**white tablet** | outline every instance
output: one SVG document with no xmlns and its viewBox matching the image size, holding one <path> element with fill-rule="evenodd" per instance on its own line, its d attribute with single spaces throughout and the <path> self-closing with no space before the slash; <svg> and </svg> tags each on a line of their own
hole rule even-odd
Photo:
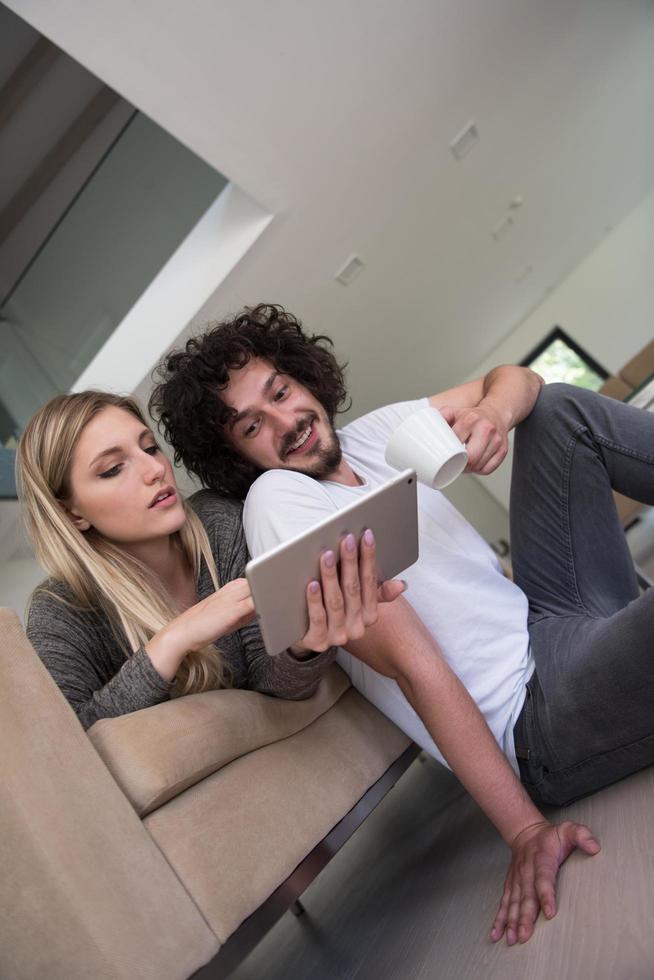
<svg viewBox="0 0 654 980">
<path fill-rule="evenodd" d="M 375 536 L 378 573 L 380 581 L 392 578 L 414 563 L 418 557 L 417 495 L 415 471 L 405 470 L 392 479 L 308 530 L 252 560 L 246 565 L 246 575 L 254 601 L 259 625 L 267 652 L 271 655 L 277 655 L 302 638 L 307 631 L 309 622 L 306 601 L 306 589 L 309 581 L 320 580 L 319 559 L 324 550 L 332 549 L 338 555 L 341 539 L 352 532 L 358 540 L 367 528 L 372 529 Z"/>
</svg>

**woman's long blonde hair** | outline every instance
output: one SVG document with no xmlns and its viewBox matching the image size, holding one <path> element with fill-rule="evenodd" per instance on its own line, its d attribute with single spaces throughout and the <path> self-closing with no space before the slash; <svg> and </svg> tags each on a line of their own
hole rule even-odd
<svg viewBox="0 0 654 980">
<path fill-rule="evenodd" d="M 137 403 L 131 398 L 92 390 L 55 397 L 35 414 L 21 436 L 17 452 L 17 480 L 24 518 L 37 558 L 52 578 L 67 585 L 81 608 L 104 612 L 118 641 L 124 646 L 126 637 L 129 647 L 125 655 L 133 653 L 179 613 L 159 578 L 145 565 L 92 529 L 82 533 L 70 520 L 61 504 L 70 497 L 69 477 L 73 453 L 83 429 L 93 417 L 109 406 L 120 408 L 134 415 L 144 426 L 148 425 Z M 220 653 L 211 645 L 200 651 L 190 651 L 182 662 L 175 679 L 175 693 L 184 694 L 225 686 L 225 670 Z M 197 579 L 203 557 L 216 590 L 219 586 L 215 563 L 204 527 L 190 507 L 185 503 L 186 521 L 174 538 Z"/>
</svg>

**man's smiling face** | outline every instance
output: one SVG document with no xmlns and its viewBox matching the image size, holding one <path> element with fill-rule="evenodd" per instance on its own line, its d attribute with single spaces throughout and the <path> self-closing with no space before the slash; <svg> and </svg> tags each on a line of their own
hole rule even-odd
<svg viewBox="0 0 654 980">
<path fill-rule="evenodd" d="M 305 473 L 317 479 L 325 479 L 336 470 L 341 460 L 341 451 L 337 436 L 321 404 L 305 387 L 288 375 L 280 374 L 269 361 L 253 357 L 244 367 L 231 371 L 229 384 L 221 393 L 222 400 L 237 414 L 225 427 L 227 437 L 236 450 L 245 458 L 263 471 L 275 468 L 290 469 Z"/>
</svg>

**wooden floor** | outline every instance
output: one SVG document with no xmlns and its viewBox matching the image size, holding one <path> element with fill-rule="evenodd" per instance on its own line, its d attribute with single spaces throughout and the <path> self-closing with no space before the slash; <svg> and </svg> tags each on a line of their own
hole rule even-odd
<svg viewBox="0 0 654 980">
<path fill-rule="evenodd" d="M 232 977 L 237 980 L 477 980 L 654 980 L 654 769 L 647 770 L 567 809 L 564 815 L 589 824 L 602 843 L 603 851 L 593 859 L 575 853 L 562 869 L 559 884 L 559 911 L 555 921 L 538 921 L 535 936 L 524 946 L 493 945 L 487 938 L 501 891 L 508 850 L 453 776 L 432 760 L 420 757 L 364 825 L 303 895 L 306 914 L 298 919 L 288 912 Z"/>
</svg>

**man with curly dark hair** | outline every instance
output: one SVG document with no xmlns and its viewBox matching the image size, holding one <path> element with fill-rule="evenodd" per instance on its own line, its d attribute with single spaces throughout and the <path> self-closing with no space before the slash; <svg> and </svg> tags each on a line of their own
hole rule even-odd
<svg viewBox="0 0 654 980">
<path fill-rule="evenodd" d="M 540 908 L 548 918 L 554 914 L 556 870 L 575 846 L 594 854 L 600 847 L 586 828 L 567 822 L 555 828 L 543 819 L 520 787 L 498 746 L 503 749 L 535 801 L 561 805 L 654 762 L 651 716 L 654 686 L 650 652 L 654 609 L 654 589 L 639 597 L 635 575 L 612 499 L 611 487 L 654 504 L 654 416 L 565 384 L 547 386 L 529 369 L 508 366 L 429 398 L 382 407 L 335 432 L 332 422 L 347 398 L 342 371 L 327 337 L 306 335 L 297 319 L 278 306 L 260 305 L 214 327 L 165 360 L 151 406 L 164 425 L 177 455 L 207 486 L 246 499 L 244 522 L 250 551 L 255 555 L 298 533 L 393 476 L 383 457 L 386 442 L 398 424 L 426 404 L 440 410 L 469 450 L 469 470 L 483 476 L 497 468 L 507 453 L 508 431 L 517 425 L 512 492 L 512 548 L 515 583 L 504 577 L 491 550 L 439 492 L 419 487 L 420 561 L 406 572 L 408 594 L 382 609 L 377 623 L 338 655 L 356 687 L 430 753 L 450 765 L 512 846 L 513 858 L 491 938 L 506 934 L 509 943 L 528 939 Z M 629 665 L 620 655 L 628 642 Z"/>
<path fill-rule="evenodd" d="M 243 367 L 253 358 L 260 358 L 274 365 L 279 374 L 295 378 L 319 401 L 332 426 L 337 412 L 348 402 L 343 370 L 330 350 L 331 342 L 326 336 L 306 336 L 297 318 L 277 305 L 260 304 L 206 330 L 202 336 L 191 338 L 183 349 L 170 353 L 158 368 L 160 382 L 153 390 L 149 405 L 151 414 L 160 422 L 175 452 L 175 462 L 180 462 L 206 486 L 228 496 L 244 499 L 252 483 L 264 469 L 237 450 L 229 436 L 237 415 L 222 395 L 228 385 L 231 373 Z M 316 477 L 332 468 L 335 454 L 340 458 L 339 440 L 334 439 L 316 455 L 320 462 L 313 473 Z M 291 453 L 285 453 L 284 460 L 291 459 Z"/>
</svg>

